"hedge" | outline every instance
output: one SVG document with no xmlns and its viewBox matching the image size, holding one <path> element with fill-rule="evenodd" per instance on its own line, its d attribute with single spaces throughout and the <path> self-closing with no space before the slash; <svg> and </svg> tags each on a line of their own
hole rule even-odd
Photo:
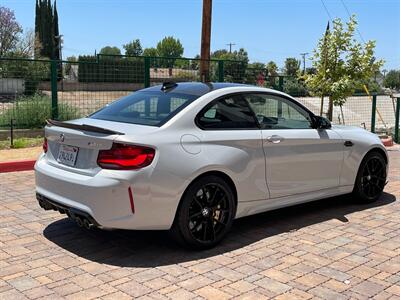
<svg viewBox="0 0 400 300">
<path fill-rule="evenodd" d="M 101 58 L 97 60 L 96 56 L 79 56 L 78 63 L 78 78 L 79 82 L 104 82 L 127 83 L 144 83 L 144 60 L 141 58 Z"/>
</svg>

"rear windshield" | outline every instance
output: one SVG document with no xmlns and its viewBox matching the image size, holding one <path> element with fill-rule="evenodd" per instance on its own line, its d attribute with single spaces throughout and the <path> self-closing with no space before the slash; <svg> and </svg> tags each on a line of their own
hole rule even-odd
<svg viewBox="0 0 400 300">
<path fill-rule="evenodd" d="M 198 95 L 184 94 L 169 92 L 165 93 L 161 91 L 159 92 L 144 92 L 136 92 L 112 103 L 91 115 L 90 118 L 127 123 L 155 126 L 160 126 L 163 124 L 185 107 L 199 97 Z"/>
</svg>

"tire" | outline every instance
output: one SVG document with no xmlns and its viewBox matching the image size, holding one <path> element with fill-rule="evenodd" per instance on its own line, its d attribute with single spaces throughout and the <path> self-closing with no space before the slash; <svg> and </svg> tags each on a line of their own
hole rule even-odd
<svg viewBox="0 0 400 300">
<path fill-rule="evenodd" d="M 213 247 L 219 243 L 226 235 L 229 231 L 232 225 L 236 211 L 236 205 L 234 192 L 227 182 L 218 176 L 211 175 L 199 178 L 190 185 L 185 192 L 181 200 L 171 231 L 173 237 L 182 245 L 188 248 L 199 250 Z"/>
<path fill-rule="evenodd" d="M 387 173 L 387 165 L 383 156 L 383 155 L 378 152 L 374 151 L 367 154 L 362 161 L 360 165 L 356 179 L 355 184 L 353 191 L 353 195 L 358 203 L 371 203 L 377 201 L 381 195 L 383 191 L 384 187 L 386 183 Z"/>
</svg>

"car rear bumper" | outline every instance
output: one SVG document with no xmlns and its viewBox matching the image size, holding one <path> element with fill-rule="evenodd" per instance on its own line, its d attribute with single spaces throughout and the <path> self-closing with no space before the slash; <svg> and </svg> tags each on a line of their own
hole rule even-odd
<svg viewBox="0 0 400 300">
<path fill-rule="evenodd" d="M 95 227 L 100 227 L 100 224 L 89 214 L 83 211 L 65 205 L 52 200 L 36 192 L 36 197 L 38 201 L 40 207 L 41 207 L 45 210 L 54 210 L 59 212 L 62 214 L 67 214 L 71 218 L 77 221 L 78 225 L 83 226 L 89 229 L 94 226 Z"/>
<path fill-rule="evenodd" d="M 48 163 L 43 155 L 35 165 L 36 192 L 43 201 L 66 212 L 71 210 L 92 218 L 96 225 L 104 228 L 160 230 L 171 228 L 177 206 L 171 205 L 171 201 L 165 201 L 159 197 L 153 197 L 154 184 L 150 181 L 151 169 L 140 172 L 124 173 L 123 175 L 117 171 L 103 170 L 93 176 L 83 175 L 58 168 Z"/>
</svg>

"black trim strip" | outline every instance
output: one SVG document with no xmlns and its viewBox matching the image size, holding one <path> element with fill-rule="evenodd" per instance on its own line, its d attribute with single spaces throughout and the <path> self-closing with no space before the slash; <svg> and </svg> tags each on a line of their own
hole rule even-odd
<svg viewBox="0 0 400 300">
<path fill-rule="evenodd" d="M 81 124 L 77 124 L 67 123 L 59 121 L 49 119 L 45 121 L 47 122 L 48 127 L 54 126 L 61 127 L 78 130 L 92 132 L 107 134 L 111 135 L 116 134 L 120 135 L 124 135 L 124 133 L 103 128 L 95 126 L 85 124 L 79 125 Z"/>
</svg>

